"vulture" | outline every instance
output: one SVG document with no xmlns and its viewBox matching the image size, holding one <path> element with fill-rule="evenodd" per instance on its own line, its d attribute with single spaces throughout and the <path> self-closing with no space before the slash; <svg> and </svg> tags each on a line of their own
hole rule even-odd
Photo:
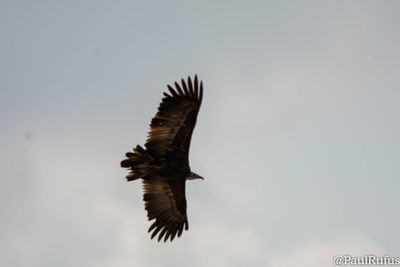
<svg viewBox="0 0 400 267">
<path fill-rule="evenodd" d="M 188 231 L 188 220 L 186 210 L 185 186 L 186 180 L 203 179 L 201 176 L 191 171 L 188 157 L 191 138 L 196 122 L 198 113 L 202 102 L 203 92 L 203 81 L 199 82 L 196 74 L 192 83 L 190 76 L 186 80 L 182 79 L 180 84 L 175 82 L 175 89 L 168 85 L 169 93 L 165 92 L 156 114 L 151 121 L 150 128 L 144 148 L 139 145 L 130 152 L 126 152 L 126 158 L 121 163 L 121 167 L 128 168 L 130 172 L 126 177 L 127 181 L 131 181 L 141 178 L 144 192 L 143 199 L 149 222 L 154 220 L 148 230 L 152 240 L 158 233 L 158 242 L 164 238 L 164 242 L 168 240 L 173 241 L 176 235 L 180 237 L 184 229 Z"/>
</svg>

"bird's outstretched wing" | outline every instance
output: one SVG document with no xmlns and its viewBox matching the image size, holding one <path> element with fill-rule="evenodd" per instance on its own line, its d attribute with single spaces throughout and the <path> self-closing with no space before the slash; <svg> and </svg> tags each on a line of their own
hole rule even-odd
<svg viewBox="0 0 400 267">
<path fill-rule="evenodd" d="M 154 223 L 149 228 L 148 232 L 152 232 L 151 239 L 159 233 L 158 240 L 159 242 L 164 236 L 164 243 L 169 237 L 172 242 L 177 233 L 178 237 L 182 234 L 183 228 L 188 231 L 188 222 L 186 214 L 185 184 L 185 180 L 181 181 L 171 181 L 163 180 L 143 179 L 145 208 L 147 211 L 149 220 L 155 219 Z"/>
<path fill-rule="evenodd" d="M 193 84 L 189 76 L 186 83 L 183 78 L 180 85 L 175 81 L 175 89 L 168 85 L 169 93 L 164 93 L 165 96 L 159 106 L 157 113 L 151 122 L 151 129 L 148 135 L 145 146 L 148 152 L 155 158 L 169 157 L 175 159 L 183 159 L 187 164 L 190 142 L 193 130 L 195 126 L 198 112 L 202 101 L 203 91 L 203 86 L 201 80 L 199 84 L 196 74 Z"/>
</svg>

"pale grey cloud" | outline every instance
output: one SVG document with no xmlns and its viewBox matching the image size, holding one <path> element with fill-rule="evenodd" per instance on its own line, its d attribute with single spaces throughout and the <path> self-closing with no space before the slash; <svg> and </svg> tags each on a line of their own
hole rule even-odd
<svg viewBox="0 0 400 267">
<path fill-rule="evenodd" d="M 356 257 L 362 257 L 365 255 L 375 255 L 380 257 L 384 256 L 382 249 L 378 247 L 365 237 L 356 234 L 353 234 L 331 240 L 310 240 L 291 250 L 277 253 L 273 253 L 269 255 L 266 261 L 267 266 L 282 267 L 296 266 L 305 267 L 334 266 L 334 257 L 346 255 Z"/>
</svg>

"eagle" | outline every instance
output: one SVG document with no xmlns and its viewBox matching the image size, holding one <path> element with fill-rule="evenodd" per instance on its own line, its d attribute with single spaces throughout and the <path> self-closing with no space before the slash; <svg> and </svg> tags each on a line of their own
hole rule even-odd
<svg viewBox="0 0 400 267">
<path fill-rule="evenodd" d="M 143 198 L 149 221 L 155 220 L 148 229 L 152 240 L 158 233 L 158 242 L 164 237 L 164 242 L 170 238 L 171 243 L 176 235 L 180 237 L 184 229 L 188 230 L 188 220 L 186 211 L 187 207 L 185 193 L 186 180 L 204 179 L 199 175 L 191 171 L 188 158 L 191 138 L 196 122 L 203 96 L 203 83 L 198 81 L 197 75 L 195 75 L 193 83 L 189 75 L 186 82 L 183 78 L 180 84 L 174 81 L 175 89 L 168 85 L 169 94 L 165 92 L 156 114 L 151 121 L 150 128 L 144 148 L 139 145 L 130 152 L 126 152 L 126 158 L 121 163 L 121 167 L 128 168 L 130 172 L 126 177 L 127 181 L 131 181 L 141 178 L 144 192 Z"/>
</svg>

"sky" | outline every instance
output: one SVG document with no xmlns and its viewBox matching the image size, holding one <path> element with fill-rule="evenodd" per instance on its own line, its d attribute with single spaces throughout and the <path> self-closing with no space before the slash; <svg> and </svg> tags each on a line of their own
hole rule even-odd
<svg viewBox="0 0 400 267">
<path fill-rule="evenodd" d="M 0 7 L 0 237 L 0 266 L 41 266 L 97 266 L 113 267 L 126 266 L 224 266 L 309 267 L 333 266 L 333 258 L 339 255 L 363 256 L 368 255 L 400 257 L 400 215 L 398 210 L 400 181 L 400 127 L 398 122 L 400 94 L 400 2 L 395 0 L 311 1 L 47 1 L 0 0 Z M 145 141 L 149 125 L 168 83 L 197 73 L 204 84 L 204 98 L 191 144 L 190 161 L 192 170 L 204 177 L 205 181 L 188 181 L 186 194 L 190 229 L 171 243 L 158 243 L 150 238 L 140 182 L 125 182 L 127 171 L 119 167 L 125 153 Z"/>
</svg>

